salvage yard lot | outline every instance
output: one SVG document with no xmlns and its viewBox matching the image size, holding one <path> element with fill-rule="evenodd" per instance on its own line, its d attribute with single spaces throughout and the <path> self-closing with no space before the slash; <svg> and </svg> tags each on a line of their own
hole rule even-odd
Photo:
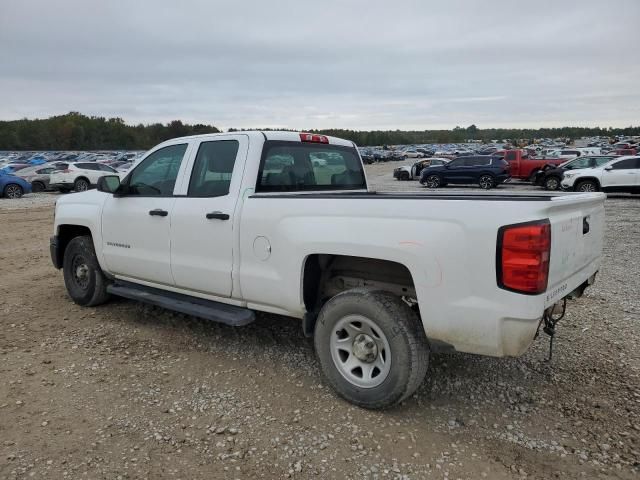
<svg viewBox="0 0 640 480">
<path fill-rule="evenodd" d="M 56 194 L 41 194 L 14 201 L 0 200 L 0 478 L 184 478 L 525 478 L 637 478 L 640 466 L 640 254 L 640 197 L 619 195 L 608 199 L 604 262 L 595 286 L 582 298 L 569 304 L 567 316 L 559 323 L 552 362 L 546 362 L 549 340 L 543 334 L 522 358 L 494 359 L 461 354 L 433 356 L 428 378 L 415 395 L 398 408 L 381 412 L 364 411 L 337 398 L 321 379 L 310 340 L 304 337 L 298 321 L 262 314 L 254 324 L 237 330 L 121 299 L 97 308 L 80 308 L 68 300 L 60 273 L 52 268 L 47 251 Z M 379 190 L 416 190 L 418 182 L 396 182 L 390 175 L 396 163 L 367 165 L 368 180 Z M 506 184 L 500 190 L 531 188 L 517 184 Z"/>
</svg>

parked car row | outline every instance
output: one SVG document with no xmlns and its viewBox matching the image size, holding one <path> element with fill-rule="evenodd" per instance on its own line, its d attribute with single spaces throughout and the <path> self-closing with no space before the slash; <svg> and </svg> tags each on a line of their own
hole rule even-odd
<svg viewBox="0 0 640 480">
<path fill-rule="evenodd" d="M 419 179 L 420 184 L 433 189 L 455 184 L 477 185 L 484 189 L 490 189 L 512 179 L 528 181 L 547 190 L 553 191 L 562 189 L 583 192 L 598 191 L 640 193 L 640 156 L 620 156 L 613 153 L 606 155 L 582 155 L 568 160 L 561 158 L 533 158 L 524 150 L 495 151 L 493 155 L 471 155 L 458 157 L 452 160 L 434 157 L 420 160 L 409 165 L 403 165 L 393 170 L 393 178 L 404 181 Z"/>
<path fill-rule="evenodd" d="M 3 178 L 0 190 L 0 195 L 11 198 L 18 198 L 27 193 L 57 190 L 63 192 L 76 191 L 83 191 L 95 187 L 99 178 L 105 175 L 124 175 L 142 155 L 142 152 L 46 152 L 42 153 L 26 152 L 9 152 L 0 155 L 0 174 Z"/>
</svg>

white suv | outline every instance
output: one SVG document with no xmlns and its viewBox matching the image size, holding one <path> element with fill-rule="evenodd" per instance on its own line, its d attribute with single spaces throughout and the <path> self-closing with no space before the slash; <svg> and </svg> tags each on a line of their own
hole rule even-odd
<svg viewBox="0 0 640 480">
<path fill-rule="evenodd" d="M 609 192 L 619 192 L 640 193 L 640 156 L 626 156 L 619 157 L 599 167 L 591 168 L 578 169 L 565 172 L 561 184 L 563 189 L 584 192 L 602 191 Z"/>
<path fill-rule="evenodd" d="M 73 190 L 77 192 L 81 191 L 85 191 L 96 185 L 99 178 L 106 175 L 119 175 L 120 172 L 106 165 L 94 162 L 82 162 L 78 163 L 70 164 L 63 170 L 58 170 L 52 173 L 50 179 L 50 184 L 51 188 L 67 192 Z"/>
</svg>

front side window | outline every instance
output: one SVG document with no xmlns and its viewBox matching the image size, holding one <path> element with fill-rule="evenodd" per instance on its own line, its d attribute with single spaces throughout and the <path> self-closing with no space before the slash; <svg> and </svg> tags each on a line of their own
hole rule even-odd
<svg viewBox="0 0 640 480">
<path fill-rule="evenodd" d="M 515 161 L 517 157 L 515 151 L 508 151 L 505 156 L 505 160 L 510 161 Z"/>
<path fill-rule="evenodd" d="M 131 174 L 126 182 L 128 189 L 127 195 L 154 196 L 172 196 L 178 172 L 188 144 L 181 144 L 165 147 L 152 153 L 139 164 Z"/>
<path fill-rule="evenodd" d="M 615 158 L 613 157 L 599 157 L 595 159 L 595 165 L 593 166 L 599 166 L 604 165 L 604 164 L 609 162 Z"/>
<path fill-rule="evenodd" d="M 192 197 L 208 197 L 223 196 L 228 194 L 236 158 L 240 143 L 236 140 L 219 140 L 201 143 L 197 153 L 189 185 L 188 195 Z"/>
<path fill-rule="evenodd" d="M 267 141 L 264 146 L 259 176 L 256 191 L 260 192 L 279 191 L 313 191 L 343 189 L 366 189 L 363 169 L 355 148 L 333 145 L 310 143 L 279 141 Z"/>
</svg>

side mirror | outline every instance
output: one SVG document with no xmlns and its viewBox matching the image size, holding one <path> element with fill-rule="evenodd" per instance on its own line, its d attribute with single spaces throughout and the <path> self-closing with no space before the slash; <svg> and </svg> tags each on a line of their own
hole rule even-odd
<svg viewBox="0 0 640 480">
<path fill-rule="evenodd" d="M 607 166 L 603 169 L 606 171 L 610 171 L 613 170 L 613 167 L 611 166 Z"/>
<path fill-rule="evenodd" d="M 120 180 L 119 176 L 115 175 L 107 175 L 99 178 L 97 184 L 97 190 L 102 192 L 114 194 L 119 188 L 120 186 Z"/>
</svg>

